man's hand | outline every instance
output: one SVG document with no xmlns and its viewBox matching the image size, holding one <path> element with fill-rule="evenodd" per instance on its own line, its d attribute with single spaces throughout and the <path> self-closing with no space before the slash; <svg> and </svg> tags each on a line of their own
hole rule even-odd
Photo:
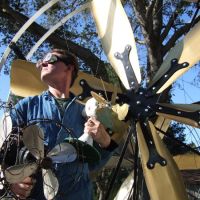
<svg viewBox="0 0 200 200">
<path fill-rule="evenodd" d="M 31 177 L 26 177 L 22 182 L 18 183 L 11 184 L 10 188 L 13 193 L 19 198 L 22 199 L 26 199 L 30 194 L 33 187 L 35 183 L 35 179 L 34 179 Z"/>
<path fill-rule="evenodd" d="M 105 148 L 109 146 L 111 141 L 111 139 L 109 135 L 106 131 L 103 125 L 94 117 L 90 117 L 86 123 L 85 124 L 84 132 L 87 132 L 93 139 L 95 141 L 103 148 Z"/>
</svg>

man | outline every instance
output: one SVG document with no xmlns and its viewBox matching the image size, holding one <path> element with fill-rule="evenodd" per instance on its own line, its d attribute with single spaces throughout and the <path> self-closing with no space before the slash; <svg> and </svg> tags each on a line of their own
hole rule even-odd
<svg viewBox="0 0 200 200">
<path fill-rule="evenodd" d="M 58 49 L 54 49 L 43 58 L 36 66 L 41 72 L 41 80 L 45 82 L 48 86 L 48 91 L 43 92 L 40 96 L 29 97 L 19 101 L 15 107 L 11 112 L 11 116 L 13 124 L 13 127 L 21 126 L 25 126 L 33 120 L 42 119 L 52 119 L 52 121 L 58 121 L 68 128 L 73 131 L 73 137 L 78 138 L 85 132 L 87 132 L 91 135 L 97 146 L 101 154 L 101 162 L 91 165 L 77 161 L 71 163 L 56 165 L 55 172 L 59 182 L 59 190 L 55 200 L 88 200 L 92 199 L 92 186 L 89 177 L 89 171 L 97 168 L 103 165 L 107 161 L 111 154 L 111 151 L 116 147 L 108 134 L 102 124 L 94 118 L 89 118 L 86 124 L 82 112 L 84 106 L 76 102 L 76 98 L 70 92 L 70 88 L 77 76 L 78 70 L 77 58 L 72 54 L 63 50 Z M 10 188 L 15 195 L 21 199 L 25 199 L 29 196 L 34 199 L 41 200 L 45 199 L 43 194 L 42 177 L 36 177 L 36 184 L 34 184 L 34 180 L 30 177 L 25 178 L 21 183 L 11 184 Z M 63 138 L 69 136 L 66 132 L 64 133 L 60 127 L 56 126 L 56 123 L 46 123 L 41 121 L 39 126 L 43 129 L 44 135 L 44 143 L 50 151 L 57 143 L 62 142 Z"/>
</svg>

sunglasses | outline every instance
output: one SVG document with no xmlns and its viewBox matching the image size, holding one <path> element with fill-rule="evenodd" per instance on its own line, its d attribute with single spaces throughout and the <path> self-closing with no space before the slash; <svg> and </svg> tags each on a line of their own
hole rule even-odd
<svg viewBox="0 0 200 200">
<path fill-rule="evenodd" d="M 42 67 L 42 63 L 46 63 L 51 64 L 55 63 L 59 61 L 65 62 L 65 60 L 59 57 L 58 56 L 51 53 L 47 53 L 49 54 L 46 54 L 44 58 L 39 60 L 36 64 L 36 68 L 41 69 Z"/>
</svg>

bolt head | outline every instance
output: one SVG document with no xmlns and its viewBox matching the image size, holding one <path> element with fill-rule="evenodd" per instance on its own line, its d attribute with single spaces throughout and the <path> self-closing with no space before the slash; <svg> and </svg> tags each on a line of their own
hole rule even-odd
<svg viewBox="0 0 200 200">
<path fill-rule="evenodd" d="M 189 65 L 187 63 L 183 63 L 183 67 L 185 67 Z"/>
<path fill-rule="evenodd" d="M 131 46 L 129 45 L 127 45 L 126 48 L 128 50 L 130 50 Z"/>
<path fill-rule="evenodd" d="M 137 101 L 136 104 L 138 104 L 138 105 L 142 103 L 139 101 Z"/>
<path fill-rule="evenodd" d="M 119 59 L 120 55 L 119 53 L 115 53 L 114 55 L 117 59 L 118 57 Z"/>
</svg>

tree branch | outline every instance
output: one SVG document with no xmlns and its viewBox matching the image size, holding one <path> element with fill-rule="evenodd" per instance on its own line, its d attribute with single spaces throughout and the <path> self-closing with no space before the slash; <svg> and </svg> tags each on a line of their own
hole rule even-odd
<svg viewBox="0 0 200 200">
<path fill-rule="evenodd" d="M 162 30 L 162 20 L 163 22 L 162 18 L 163 4 L 163 0 L 156 0 L 155 2 L 153 16 L 152 15 L 153 21 L 153 29 L 154 37 L 157 37 L 155 38 L 160 38 L 161 30 Z M 159 47 L 161 43 L 160 39 L 159 40 Z"/>
<path fill-rule="evenodd" d="M 150 15 L 152 15 L 153 11 L 156 1 L 157 0 L 152 0 L 152 1 L 148 7 L 147 8 L 146 15 L 146 19 L 149 19 Z"/>
<path fill-rule="evenodd" d="M 161 41 L 162 43 L 167 36 L 169 32 L 174 24 L 175 21 L 179 14 L 179 12 L 178 12 L 181 8 L 183 5 L 182 1 L 181 3 L 179 3 L 176 7 L 175 11 L 174 11 L 169 19 L 167 24 L 162 34 L 161 35 Z"/>
<path fill-rule="evenodd" d="M 176 31 L 166 44 L 167 45 L 163 46 L 162 53 L 163 56 L 169 51 L 171 47 L 173 47 L 178 39 L 186 33 L 187 33 L 188 29 L 190 28 L 190 24 L 185 24 L 187 25 L 183 26 Z M 200 16 L 199 16 L 195 19 L 194 24 L 195 24 L 200 21 Z"/>
<path fill-rule="evenodd" d="M 145 14 L 146 16 L 146 11 L 145 4 L 143 0 L 132 0 L 133 6 L 134 9 L 138 20 L 140 24 L 144 27 L 145 27 L 146 23 L 146 19 Z"/>
<path fill-rule="evenodd" d="M 57 48 L 68 49 L 78 57 L 82 60 L 90 67 L 92 71 L 96 71 L 97 65 L 98 67 L 98 73 L 104 80 L 108 80 L 107 72 L 105 68 L 105 63 L 101 60 L 88 49 L 85 48 L 69 40 L 65 40 L 59 36 L 55 33 L 52 33 L 47 39 L 48 42 L 53 45 Z M 29 18 L 20 13 L 15 11 L 11 8 L 4 4 L 0 4 L 0 8 L 1 8 L 0 12 L 1 16 L 7 18 L 11 23 L 12 21 L 14 25 L 17 22 L 21 24 L 22 26 L 28 19 Z M 47 31 L 47 30 L 35 22 L 29 27 L 28 31 L 32 34 L 39 36 L 37 37 L 42 37 Z M 2 12 L 2 8 L 6 10 L 6 12 Z"/>
</svg>

